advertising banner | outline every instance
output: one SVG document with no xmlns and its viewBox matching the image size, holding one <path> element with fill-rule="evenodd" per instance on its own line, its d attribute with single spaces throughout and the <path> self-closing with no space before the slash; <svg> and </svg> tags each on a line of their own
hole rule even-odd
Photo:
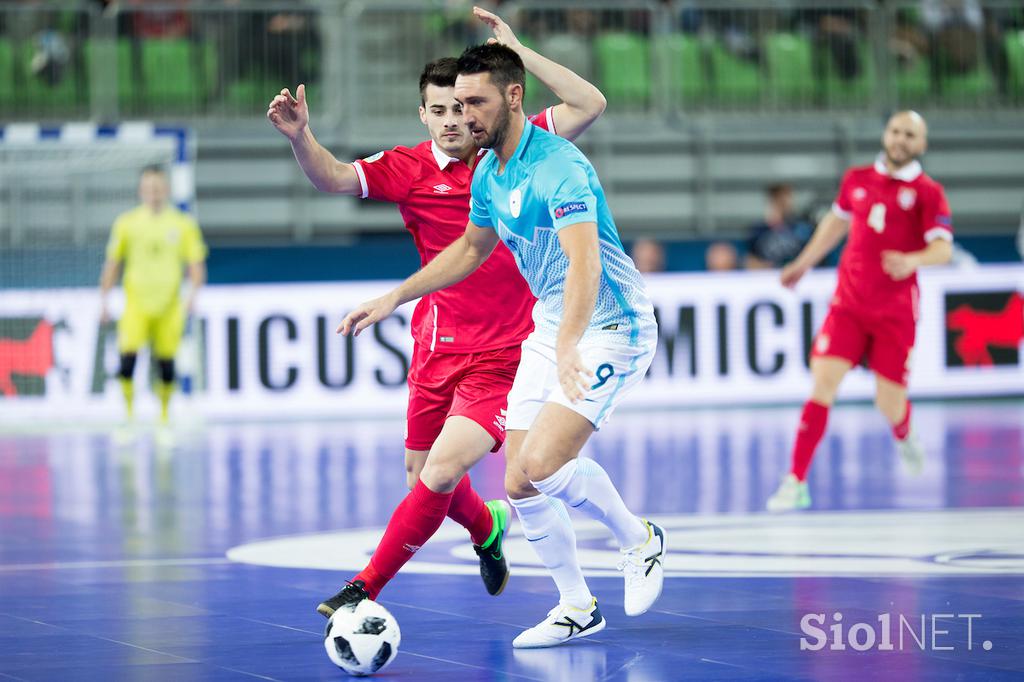
<svg viewBox="0 0 1024 682">
<path fill-rule="evenodd" d="M 393 286 L 392 282 L 225 286 L 204 287 L 177 359 L 179 372 L 191 394 L 184 403 L 207 418 L 264 418 L 398 416 L 404 415 L 405 383 L 412 347 L 409 331 L 412 303 L 356 338 L 338 336 L 334 330 L 347 310 Z M 832 270 L 810 272 L 793 292 L 779 286 L 775 272 L 666 274 L 650 276 L 647 283 L 660 321 L 659 349 L 644 386 L 628 399 L 624 408 L 666 408 L 723 404 L 774 404 L 803 401 L 811 390 L 807 360 L 815 334 L 825 316 L 836 278 Z M 118 363 L 115 323 L 100 324 L 99 298 L 95 289 L 51 289 L 0 292 L 0 422 L 46 419 L 117 418 L 122 412 L 116 374 Z M 909 386 L 912 396 L 940 398 L 1024 394 L 1024 368 L 1020 360 L 1024 320 L 1024 266 L 1008 265 L 963 270 L 938 268 L 921 274 L 921 312 Z M 855 369 L 842 385 L 841 399 L 870 399 L 875 389 L 871 373 Z M 150 380 L 143 357 L 135 377 L 143 388 Z M 139 397 L 140 414 L 153 413 L 156 402 Z"/>
</svg>

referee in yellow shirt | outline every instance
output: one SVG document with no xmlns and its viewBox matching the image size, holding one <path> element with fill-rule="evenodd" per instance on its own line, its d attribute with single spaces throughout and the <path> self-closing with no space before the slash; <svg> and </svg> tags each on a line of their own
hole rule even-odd
<svg viewBox="0 0 1024 682">
<path fill-rule="evenodd" d="M 140 205 L 120 215 L 113 224 L 100 281 L 103 323 L 109 320 L 108 295 L 124 266 L 125 309 L 118 323 L 120 362 L 119 375 L 130 419 L 133 412 L 133 374 L 139 349 L 148 344 L 159 366 L 159 382 L 157 391 L 161 404 L 161 419 L 166 422 L 175 377 L 174 358 L 183 333 L 186 315 L 191 314 L 196 295 L 206 278 L 205 261 L 207 250 L 195 219 L 169 204 L 170 190 L 166 170 L 159 166 L 148 166 L 141 174 L 139 186 Z M 187 300 L 183 302 L 180 295 L 182 272 L 187 267 L 190 284 Z"/>
</svg>

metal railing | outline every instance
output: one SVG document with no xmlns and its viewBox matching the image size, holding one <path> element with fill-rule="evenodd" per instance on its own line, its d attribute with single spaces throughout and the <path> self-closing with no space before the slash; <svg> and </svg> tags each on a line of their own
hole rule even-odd
<svg viewBox="0 0 1024 682">
<path fill-rule="evenodd" d="M 770 112 L 887 111 L 902 106 L 965 110 L 1018 110 L 1024 103 L 1024 9 L 1017 0 L 987 0 L 957 13 L 920 0 L 789 0 L 777 3 L 730 0 L 527 0 L 502 3 L 501 12 L 524 42 L 595 82 L 608 96 L 611 113 L 669 117 L 682 112 Z M 115 5 L 103 12 L 93 2 L 0 3 L 0 120 L 115 120 L 127 118 L 233 120 L 261 117 L 268 99 L 280 88 L 306 82 L 315 109 L 329 113 L 341 128 L 408 114 L 418 103 L 415 80 L 424 62 L 484 40 L 489 32 L 469 14 L 471 3 L 446 0 L 310 0 L 299 2 L 177 2 Z M 532 76 L 526 87 L 529 106 L 537 109 L 551 102 L 551 96 Z"/>
</svg>

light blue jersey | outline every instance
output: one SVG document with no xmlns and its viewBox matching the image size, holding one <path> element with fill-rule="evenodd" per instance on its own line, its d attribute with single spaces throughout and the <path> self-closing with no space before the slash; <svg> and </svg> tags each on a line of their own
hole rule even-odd
<svg viewBox="0 0 1024 682">
<path fill-rule="evenodd" d="M 640 274 L 623 248 L 602 187 L 591 163 L 572 143 L 527 122 L 520 142 L 502 173 L 498 174 L 498 159 L 494 153 L 487 154 L 473 175 L 470 219 L 476 226 L 493 228 L 513 254 L 520 270 L 538 301 L 534 308 L 533 317 L 538 336 L 553 344 L 563 316 L 564 287 L 569 261 L 558 242 L 557 231 L 581 222 L 595 222 L 598 227 L 602 272 L 595 311 L 581 341 L 601 340 L 634 344 L 641 340 L 648 341 L 657 334 L 653 310 Z"/>
</svg>

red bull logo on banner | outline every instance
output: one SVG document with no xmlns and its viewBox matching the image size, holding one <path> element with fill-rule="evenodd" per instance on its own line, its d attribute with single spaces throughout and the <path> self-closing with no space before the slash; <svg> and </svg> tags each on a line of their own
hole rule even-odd
<svg viewBox="0 0 1024 682">
<path fill-rule="evenodd" d="M 6 398 L 30 395 L 46 395 L 46 375 L 56 367 L 54 351 L 54 332 L 67 326 L 62 322 L 54 324 L 43 318 L 0 318 L 0 395 Z"/>
<path fill-rule="evenodd" d="M 1019 366 L 1020 346 L 1024 338 L 1024 296 L 1018 291 L 1002 291 L 998 292 L 976 292 L 960 294 L 947 294 L 945 303 L 946 321 L 946 363 L 948 367 L 987 366 Z"/>
</svg>

